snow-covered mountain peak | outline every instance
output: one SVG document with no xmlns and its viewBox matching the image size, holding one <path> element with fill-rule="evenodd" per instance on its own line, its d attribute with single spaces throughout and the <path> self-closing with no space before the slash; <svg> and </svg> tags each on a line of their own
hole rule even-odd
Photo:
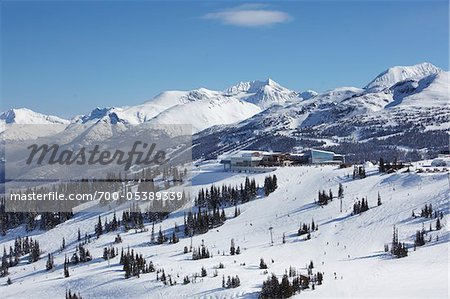
<svg viewBox="0 0 450 299">
<path fill-rule="evenodd" d="M 265 80 L 265 85 L 267 86 L 276 87 L 281 88 L 279 87 L 283 88 L 282 86 L 270 78 L 269 78 Z"/>
<path fill-rule="evenodd" d="M 0 114 L 0 138 L 8 140 L 19 140 L 36 139 L 36 138 L 54 134 L 59 132 L 65 128 L 69 123 L 69 121 L 55 116 L 42 114 L 26 108 L 20 108 L 16 109 L 10 109 Z M 8 130 L 7 135 L 5 131 L 8 125 L 12 125 L 16 124 L 20 126 L 14 126 L 14 130 Z M 31 126 L 21 126 L 23 125 L 33 125 Z"/>
<path fill-rule="evenodd" d="M 282 86 L 273 80 L 269 78 L 261 82 L 258 80 L 246 82 L 241 82 L 236 85 L 229 88 L 224 92 L 228 95 L 235 96 L 243 100 L 254 104 L 264 109 L 269 107 L 274 104 L 283 104 L 288 101 L 295 99 L 299 99 L 298 94 L 294 91 L 286 88 Z"/>
<path fill-rule="evenodd" d="M 42 114 L 31 110 L 26 108 L 13 108 L 15 109 L 10 109 L 0 114 L 0 120 L 4 121 L 7 124 L 14 124 L 12 123 L 21 124 L 68 124 L 70 121 L 55 116 Z"/>
<path fill-rule="evenodd" d="M 182 98 L 183 103 L 189 102 L 205 100 L 212 99 L 210 98 L 216 97 L 220 94 L 219 92 L 211 90 L 204 88 L 200 88 L 198 89 L 192 90 L 188 92 Z"/>
<path fill-rule="evenodd" d="M 425 62 L 411 66 L 395 66 L 388 69 L 379 75 L 372 81 L 368 85 L 363 88 L 371 91 L 379 91 L 383 89 L 388 88 L 399 82 L 409 79 L 417 79 L 425 77 L 431 75 L 441 73 L 443 70 L 437 67 L 430 63 Z"/>
<path fill-rule="evenodd" d="M 123 109 L 112 107 L 108 107 L 100 108 L 102 107 L 97 107 L 94 109 L 88 114 L 74 119 L 73 122 L 81 123 L 85 123 L 93 121 L 97 122 L 98 120 L 103 119 L 108 117 L 111 118 L 111 123 L 115 123 L 118 118 L 116 112 L 121 110 Z"/>
<path fill-rule="evenodd" d="M 307 100 L 315 97 L 319 95 L 319 93 L 313 90 L 307 90 L 305 91 L 300 93 L 299 95 L 303 100 Z"/>
<path fill-rule="evenodd" d="M 268 87 L 277 89 L 281 90 L 283 89 L 288 90 L 270 78 L 267 79 L 263 81 L 257 80 L 255 80 L 246 82 L 242 82 L 242 81 L 235 85 L 225 90 L 225 93 L 230 94 L 234 94 L 242 92 L 255 93 L 259 91 L 263 90 Z"/>
</svg>

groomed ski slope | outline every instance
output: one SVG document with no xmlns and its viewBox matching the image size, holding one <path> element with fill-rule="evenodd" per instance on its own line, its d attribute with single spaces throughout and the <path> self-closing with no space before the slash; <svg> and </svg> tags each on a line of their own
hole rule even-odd
<svg viewBox="0 0 450 299">
<path fill-rule="evenodd" d="M 38 262 L 29 265 L 25 255 L 19 265 L 9 269 L 13 285 L 6 285 L 7 278 L 0 278 L 0 298 L 64 298 L 67 288 L 87 298 L 256 298 L 267 275 L 259 267 L 260 258 L 264 258 L 269 267 L 267 272 L 277 274 L 280 278 L 291 265 L 304 274 L 311 259 L 315 264 L 314 272 L 324 272 L 324 283 L 313 291 L 307 290 L 297 294 L 298 298 L 318 297 L 325 298 L 347 297 L 448 298 L 448 248 L 449 180 L 448 173 L 413 173 L 379 174 L 376 167 L 366 168 L 367 179 L 351 179 L 352 168 L 338 169 L 334 166 L 310 167 L 281 167 L 270 174 L 276 174 L 278 178 L 278 189 L 267 197 L 262 197 L 240 206 L 241 215 L 234 219 L 234 207 L 226 209 L 227 220 L 223 226 L 193 237 L 194 248 L 202 244 L 202 239 L 214 257 L 193 261 L 191 253 L 183 254 L 183 248 L 190 245 L 191 239 L 183 237 L 183 229 L 180 230 L 181 241 L 176 244 L 150 245 L 151 224 L 146 223 L 147 232 L 137 233 L 133 230 L 120 233 L 124 243 L 113 244 L 116 232 L 105 234 L 85 246 L 92 253 L 93 261 L 70 267 L 70 278 L 63 278 L 63 263 L 65 254 L 71 258 L 77 243 L 77 231 L 93 233 L 99 215 L 92 213 L 79 213 L 72 219 L 49 231 L 34 231 L 30 234 L 39 241 L 43 254 Z M 443 229 L 426 234 L 426 240 L 432 235 L 432 241 L 414 251 L 410 249 L 407 258 L 396 259 L 383 252 L 384 243 L 391 243 L 393 225 L 399 228 L 399 240 L 413 245 L 415 233 L 424 224 L 427 232 L 431 221 L 434 230 L 436 219 L 411 218 L 412 209 L 418 214 L 424 205 L 430 203 L 444 214 Z M 103 261 L 103 248 L 112 244 L 125 249 L 129 246 L 136 253 L 143 253 L 147 261 L 152 261 L 157 269 L 164 268 L 166 275 L 171 274 L 177 285 L 168 287 L 156 280 L 156 273 L 143 274 L 138 278 L 125 279 L 118 256 L 110 261 Z M 193 184 L 193 195 L 200 188 L 212 184 L 239 184 L 244 181 L 246 173 L 223 173 L 220 164 L 206 163 L 195 169 Z M 339 211 L 339 200 L 335 199 L 324 208 L 314 204 L 318 191 L 331 189 L 336 196 L 339 182 L 344 185 L 343 213 Z M 183 212 L 178 212 L 154 227 L 156 236 L 161 226 L 168 236 L 176 222 L 180 227 L 183 223 Z M 301 222 L 311 223 L 312 217 L 320 229 L 312 233 L 311 240 L 304 241 L 304 236 L 298 237 L 297 231 Z M 370 209 L 359 215 L 351 216 L 354 199 L 368 197 Z M 13 245 L 15 235 L 26 236 L 23 228 L 16 228 L 0 239 L 0 249 Z M 222 275 L 239 275 L 241 286 L 234 289 L 222 289 Z M 209 275 L 187 285 L 182 285 L 184 275 L 199 273 L 203 265 Z M 47 252 L 55 252 L 56 269 L 46 272 L 45 267 Z M 241 249 L 241 255 L 229 256 L 230 241 L 232 237 Z M 266 174 L 250 174 L 262 187 Z M 222 262 L 225 269 L 218 269 L 218 277 L 213 277 L 214 269 Z M 273 227 L 274 245 L 270 245 L 269 227 Z M 59 252 L 63 236 L 66 240 L 66 250 Z M 382 199 L 382 206 L 376 206 L 378 191 Z M 102 215 L 110 220 L 113 216 L 110 212 Z M 286 236 L 286 244 L 281 243 L 283 232 Z M 121 211 L 117 211 L 117 216 L 121 217 Z"/>
</svg>

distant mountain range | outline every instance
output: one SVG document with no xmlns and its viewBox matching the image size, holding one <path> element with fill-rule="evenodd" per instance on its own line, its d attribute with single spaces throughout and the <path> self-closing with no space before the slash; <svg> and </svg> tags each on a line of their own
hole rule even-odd
<svg viewBox="0 0 450 299">
<path fill-rule="evenodd" d="M 308 98 L 317 93 L 311 91 L 300 94 L 283 87 L 271 79 L 263 81 L 242 82 L 224 91 L 215 91 L 204 88 L 188 91 L 167 91 L 160 94 L 151 100 L 139 105 L 126 107 L 97 107 L 88 114 L 77 116 L 70 120 L 63 120 L 58 117 L 40 114 L 27 109 L 12 109 L 0 115 L 0 120 L 9 123 L 93 123 L 104 121 L 112 123 L 137 124 L 145 122 L 171 124 L 192 124 L 195 133 L 215 125 L 232 124 L 249 118 L 275 104 L 282 105 L 289 102 L 303 100 L 302 95 Z"/>
<path fill-rule="evenodd" d="M 87 129 L 97 125 L 134 124 L 147 123 L 162 124 L 192 124 L 194 136 L 194 158 L 213 158 L 228 151 L 246 148 L 256 148 L 268 150 L 294 151 L 306 147 L 325 147 L 346 153 L 358 160 L 364 152 L 371 153 L 370 157 L 381 154 L 398 155 L 400 149 L 402 153 L 399 158 L 425 156 L 448 146 L 448 130 L 450 126 L 449 87 L 449 73 L 429 63 L 424 63 L 412 66 L 397 66 L 384 71 L 363 88 L 349 87 L 336 88 L 320 94 L 314 91 L 297 92 L 284 87 L 273 80 L 242 82 L 223 91 L 216 91 L 203 88 L 189 91 L 167 91 L 140 105 L 125 107 L 97 107 L 89 113 L 67 120 L 54 116 L 41 114 L 25 108 L 9 110 L 0 114 L 1 127 L 11 123 L 26 124 L 59 124 L 64 125 L 81 124 Z"/>
</svg>

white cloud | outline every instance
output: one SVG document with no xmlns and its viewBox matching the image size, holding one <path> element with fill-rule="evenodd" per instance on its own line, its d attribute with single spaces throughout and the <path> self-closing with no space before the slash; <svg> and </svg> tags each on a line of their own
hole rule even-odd
<svg viewBox="0 0 450 299">
<path fill-rule="evenodd" d="M 217 12 L 209 13 L 203 16 L 204 19 L 216 20 L 226 25 L 229 25 L 245 27 L 260 27 L 273 25 L 290 21 L 293 18 L 288 14 L 281 11 L 266 9 L 267 5 L 257 4 L 246 4 L 230 9 L 224 10 Z"/>
</svg>

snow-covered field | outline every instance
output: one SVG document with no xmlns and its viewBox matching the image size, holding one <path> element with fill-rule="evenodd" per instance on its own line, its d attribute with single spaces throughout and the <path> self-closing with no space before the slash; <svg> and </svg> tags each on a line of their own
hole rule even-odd
<svg viewBox="0 0 450 299">
<path fill-rule="evenodd" d="M 448 172 L 429 173 L 401 172 L 390 174 L 379 174 L 376 166 L 366 168 L 366 179 L 352 179 L 352 168 L 338 169 L 334 166 L 281 167 L 273 172 L 278 177 L 278 189 L 267 197 L 263 196 L 240 206 L 241 214 L 234 219 L 234 206 L 225 210 L 227 217 L 225 224 L 202 235 L 193 236 L 192 243 L 197 248 L 203 241 L 214 257 L 193 261 L 191 253 L 183 254 L 183 248 L 191 244 L 191 238 L 184 238 L 182 228 L 180 243 L 158 245 L 150 244 L 151 223 L 145 223 L 146 232 L 121 231 L 122 242 L 119 247 L 132 248 L 154 264 L 156 269 L 163 269 L 177 281 L 177 285 L 167 286 L 156 280 L 156 272 L 125 279 L 118 257 L 108 261 L 102 260 L 103 248 L 113 244 L 116 232 L 105 234 L 86 245 L 94 259 L 90 262 L 70 266 L 70 277 L 64 279 L 63 264 L 65 255 L 71 257 L 77 244 L 77 231 L 92 233 L 99 216 L 94 213 L 77 213 L 72 219 L 48 231 L 34 231 L 29 234 L 39 241 L 42 252 L 40 261 L 29 264 L 26 256 L 22 257 L 20 264 L 9 269 L 12 285 L 6 285 L 7 277 L 0 278 L 0 298 L 63 298 L 68 289 L 79 293 L 85 298 L 257 298 L 263 282 L 273 272 L 280 278 L 291 265 L 306 274 L 306 265 L 312 260 L 315 266 L 314 271 L 324 272 L 324 282 L 314 290 L 305 290 L 295 296 L 300 298 L 313 297 L 331 298 L 342 297 L 448 298 L 448 255 L 449 177 Z M 259 186 L 263 185 L 266 174 L 225 173 L 216 162 L 202 164 L 194 171 L 193 192 L 205 186 L 242 183 L 247 175 L 255 178 Z M 416 231 L 424 227 L 428 231 L 431 222 L 434 230 L 427 234 L 426 241 L 431 235 L 431 241 L 414 251 L 410 249 L 407 257 L 398 259 L 384 252 L 384 244 L 391 242 L 394 225 L 399 229 L 399 240 L 412 246 Z M 336 196 L 340 182 L 344 187 L 343 211 L 340 213 L 340 201 L 335 199 L 323 208 L 314 203 L 319 190 L 332 190 Z M 424 205 L 429 204 L 444 214 L 442 230 L 434 231 L 436 219 L 412 217 L 412 210 L 419 214 Z M 178 212 L 154 227 L 156 234 L 161 226 L 163 230 L 171 231 L 176 223 L 183 226 L 183 212 Z M 320 228 L 311 234 L 310 241 L 296 235 L 301 222 L 310 223 L 313 218 Z M 6 236 L 0 238 L 0 247 L 13 245 L 15 236 L 26 236 L 24 227 L 8 231 Z M 222 288 L 222 275 L 239 275 L 241 286 L 233 289 Z M 367 196 L 370 209 L 359 215 L 352 215 L 353 203 Z M 184 276 L 199 273 L 202 267 L 206 268 L 208 276 L 186 285 L 182 284 Z M 49 252 L 54 252 L 56 267 L 50 271 L 45 271 L 46 257 Z M 231 256 L 229 250 L 232 237 L 242 254 Z M 264 258 L 268 266 L 268 275 L 259 269 L 260 258 Z M 219 263 L 224 263 L 224 269 L 218 269 L 218 276 L 212 276 Z M 67 245 L 63 252 L 59 252 L 63 236 Z M 273 227 L 274 244 L 271 245 L 269 227 Z M 381 195 L 382 205 L 377 207 L 377 194 Z M 112 211 L 101 215 L 111 220 Z M 287 243 L 282 243 L 283 232 Z"/>
</svg>

